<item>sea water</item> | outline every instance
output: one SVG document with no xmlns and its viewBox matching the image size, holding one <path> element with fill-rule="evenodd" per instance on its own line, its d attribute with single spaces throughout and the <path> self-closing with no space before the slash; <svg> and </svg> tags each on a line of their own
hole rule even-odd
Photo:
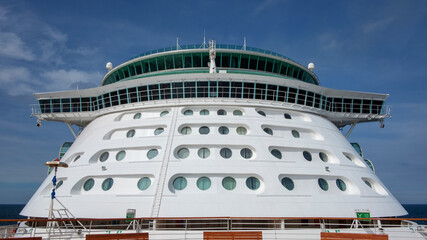
<svg viewBox="0 0 427 240">
<path fill-rule="evenodd" d="M 25 217 L 19 215 L 19 214 L 25 205 L 23 204 L 0 204 L 0 219 L 25 219 Z M 427 218 L 427 204 L 403 204 L 403 207 L 407 210 L 408 214 L 408 215 L 401 217 L 408 218 Z M 8 222 L 0 222 L 0 225 L 9 225 L 14 223 Z M 425 225 L 427 225 L 427 221 L 416 221 L 419 223 Z"/>
</svg>

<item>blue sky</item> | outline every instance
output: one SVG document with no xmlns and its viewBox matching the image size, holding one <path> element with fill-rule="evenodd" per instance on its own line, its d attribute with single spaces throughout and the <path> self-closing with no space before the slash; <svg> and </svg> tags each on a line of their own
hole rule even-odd
<svg viewBox="0 0 427 240">
<path fill-rule="evenodd" d="M 0 144 L 0 203 L 24 203 L 30 198 L 46 175 L 46 168 L 43 163 L 56 157 L 63 141 L 72 141 L 73 137 L 64 123 L 44 122 L 41 128 L 36 128 L 36 118 L 31 118 L 31 104 L 35 103 L 33 92 L 40 92 L 79 89 L 98 86 L 106 72 L 105 65 L 110 60 L 115 66 L 136 55 L 146 51 L 175 45 L 178 36 L 180 44 L 202 43 L 204 30 L 208 39 L 214 38 L 218 43 L 241 44 L 246 36 L 248 46 L 271 50 L 287 56 L 304 65 L 314 61 L 321 85 L 332 88 L 391 94 L 386 104 L 391 107 L 392 118 L 385 121 L 385 129 L 380 129 L 378 123 L 358 124 L 349 139 L 361 144 L 367 158 L 373 161 L 378 175 L 397 199 L 404 203 L 427 203 L 427 141 L 423 140 L 427 134 L 427 102 L 426 98 L 427 74 L 427 1 L 379 1 L 360 0 L 356 1 L 283 1 L 276 0 L 254 1 L 81 1 L 16 1 L 2 0 L 0 4 Z"/>
</svg>

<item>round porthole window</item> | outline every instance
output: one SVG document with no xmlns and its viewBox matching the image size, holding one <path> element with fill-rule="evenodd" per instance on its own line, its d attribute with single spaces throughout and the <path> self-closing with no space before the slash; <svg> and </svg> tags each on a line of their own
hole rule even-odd
<svg viewBox="0 0 427 240">
<path fill-rule="evenodd" d="M 320 152 L 319 155 L 320 159 L 324 162 L 328 162 L 328 155 L 326 153 L 322 152 Z"/>
<path fill-rule="evenodd" d="M 152 149 L 148 151 L 147 154 L 147 158 L 150 159 L 151 159 L 157 156 L 159 152 L 158 151 L 157 149 Z"/>
<path fill-rule="evenodd" d="M 261 111 L 257 111 L 258 115 L 259 113 L 260 115 L 265 117 L 266 116 L 265 112 Z"/>
<path fill-rule="evenodd" d="M 291 115 L 287 113 L 284 114 L 285 119 L 292 119 Z"/>
<path fill-rule="evenodd" d="M 234 116 L 242 116 L 243 115 L 242 111 L 238 110 L 234 110 L 233 113 Z"/>
<path fill-rule="evenodd" d="M 209 111 L 206 109 L 204 109 L 200 111 L 200 115 L 209 115 Z"/>
<path fill-rule="evenodd" d="M 290 191 L 294 189 L 294 184 L 293 180 L 287 177 L 286 177 L 282 179 L 281 182 L 284 187 Z"/>
<path fill-rule="evenodd" d="M 265 132 L 270 135 L 273 135 L 273 131 L 269 128 L 265 128 L 263 129 L 264 131 Z"/>
<path fill-rule="evenodd" d="M 222 126 L 218 128 L 218 132 L 222 135 L 226 135 L 230 132 L 229 131 L 228 127 L 224 126 Z"/>
<path fill-rule="evenodd" d="M 187 180 L 183 177 L 178 177 L 174 179 L 173 183 L 173 187 L 177 190 L 183 190 L 187 185 Z"/>
<path fill-rule="evenodd" d="M 304 158 L 308 161 L 312 161 L 312 156 L 310 152 L 306 151 L 304 151 L 303 154 Z"/>
<path fill-rule="evenodd" d="M 296 130 L 292 130 L 292 134 L 294 138 L 300 138 L 300 135 L 298 131 Z"/>
<path fill-rule="evenodd" d="M 164 132 L 164 128 L 158 128 L 154 131 L 154 135 L 158 135 Z"/>
<path fill-rule="evenodd" d="M 221 109 L 217 111 L 217 115 L 226 115 L 227 113 L 225 110 Z"/>
<path fill-rule="evenodd" d="M 193 111 L 189 109 L 187 110 L 185 110 L 183 114 L 189 116 L 189 115 L 193 115 Z"/>
<path fill-rule="evenodd" d="M 222 181 L 222 186 L 227 190 L 231 190 L 235 189 L 236 185 L 236 182 L 234 178 L 230 177 L 225 177 Z"/>
<path fill-rule="evenodd" d="M 238 127 L 236 130 L 237 134 L 240 135 L 246 135 L 247 133 L 247 129 L 244 127 Z"/>
<path fill-rule="evenodd" d="M 90 178 L 91 179 L 87 179 L 84 184 L 83 187 L 84 190 L 87 191 L 91 190 L 93 188 L 94 184 L 94 179 Z"/>
<path fill-rule="evenodd" d="M 227 159 L 231 157 L 232 155 L 232 151 L 228 148 L 223 148 L 220 150 L 220 154 L 223 158 Z"/>
<path fill-rule="evenodd" d="M 160 117 L 162 117 L 167 115 L 170 113 L 167 111 L 163 111 L 160 113 Z"/>
<path fill-rule="evenodd" d="M 133 117 L 133 119 L 140 119 L 141 117 L 141 113 L 136 113 Z"/>
<path fill-rule="evenodd" d="M 207 177 L 200 177 L 197 181 L 197 187 L 201 190 L 206 190 L 210 188 L 211 184 L 211 180 Z"/>
<path fill-rule="evenodd" d="M 123 160 L 125 158 L 126 154 L 126 152 L 124 151 L 119 151 L 116 155 L 116 160 L 119 161 Z"/>
<path fill-rule="evenodd" d="M 108 191 L 113 185 L 114 182 L 112 178 L 108 178 L 104 180 L 102 184 L 102 188 L 104 191 Z"/>
<path fill-rule="evenodd" d="M 178 158 L 183 159 L 187 158 L 189 155 L 189 150 L 186 148 L 183 148 L 179 149 L 177 153 L 178 157 Z"/>
<path fill-rule="evenodd" d="M 250 177 L 246 179 L 246 185 L 249 189 L 253 190 L 257 190 L 260 186 L 260 182 L 258 178 L 254 177 Z"/>
<path fill-rule="evenodd" d="M 180 133 L 184 135 L 188 135 L 191 134 L 192 130 L 190 127 L 183 127 L 180 132 Z"/>
<path fill-rule="evenodd" d="M 209 134 L 210 130 L 209 127 L 205 126 L 203 126 L 199 128 L 199 133 L 203 135 Z"/>
<path fill-rule="evenodd" d="M 101 161 L 99 162 L 104 162 L 108 159 L 109 155 L 109 153 L 107 152 L 105 152 L 101 154 L 99 160 Z"/>
<path fill-rule="evenodd" d="M 241 149 L 240 153 L 242 157 L 246 159 L 250 159 L 253 155 L 252 150 L 251 150 L 248 148 L 245 148 Z"/>
<path fill-rule="evenodd" d="M 134 137 L 135 133 L 135 130 L 131 129 L 133 130 L 129 130 L 126 135 L 127 138 L 131 138 Z"/>
<path fill-rule="evenodd" d="M 150 178 L 146 177 L 144 177 L 140 179 L 137 184 L 139 190 L 143 191 L 149 188 L 151 184 L 151 182 Z"/>
<path fill-rule="evenodd" d="M 203 159 L 208 158 L 210 154 L 210 150 L 207 148 L 200 148 L 198 151 L 198 156 Z"/>
<path fill-rule="evenodd" d="M 346 185 L 344 181 L 340 179 L 337 179 L 336 182 L 337 187 L 342 191 L 346 191 Z"/>
<path fill-rule="evenodd" d="M 327 191 L 329 187 L 327 181 L 325 179 L 321 178 L 318 179 L 318 184 L 321 189 L 325 191 Z"/>
<path fill-rule="evenodd" d="M 275 149 L 272 149 L 271 152 L 272 155 L 278 159 L 282 159 L 282 154 L 279 150 Z"/>
</svg>

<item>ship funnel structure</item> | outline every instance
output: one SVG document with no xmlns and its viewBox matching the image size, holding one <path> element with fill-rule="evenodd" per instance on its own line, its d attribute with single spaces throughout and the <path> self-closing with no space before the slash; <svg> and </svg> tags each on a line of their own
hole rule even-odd
<svg viewBox="0 0 427 240">
<path fill-rule="evenodd" d="M 210 40 L 209 45 L 209 53 L 210 63 L 209 67 L 210 71 L 208 72 L 212 73 L 216 73 L 216 66 L 215 62 L 216 54 L 216 44 L 215 40 Z"/>
</svg>

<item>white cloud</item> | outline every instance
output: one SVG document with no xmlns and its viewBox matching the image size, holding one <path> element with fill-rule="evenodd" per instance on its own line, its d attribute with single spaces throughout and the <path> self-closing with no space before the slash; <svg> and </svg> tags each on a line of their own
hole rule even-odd
<svg viewBox="0 0 427 240">
<path fill-rule="evenodd" d="M 267 8 L 274 4 L 277 1 L 275 0 L 264 0 L 263 2 L 256 7 L 253 13 L 255 16 L 258 15 Z"/>
<path fill-rule="evenodd" d="M 373 22 L 367 23 L 367 24 L 363 26 L 363 30 L 365 33 L 375 31 L 385 27 L 386 26 L 392 23 L 395 19 L 394 17 L 390 17 L 382 19 Z"/>
<path fill-rule="evenodd" d="M 12 67 L 10 68 L 0 69 L 0 88 L 6 91 L 10 95 L 14 96 L 28 94 L 34 92 L 34 86 L 40 82 L 31 75 L 28 69 L 23 67 Z"/>
<path fill-rule="evenodd" d="M 69 90 L 80 84 L 84 84 L 91 83 L 98 85 L 102 78 L 103 74 L 96 72 L 86 72 L 74 69 L 69 70 L 59 69 L 61 70 L 56 70 L 43 73 L 41 75 L 44 79 L 44 84 L 46 85 L 45 90 L 52 91 Z"/>
<path fill-rule="evenodd" d="M 2 55 L 6 57 L 9 57 L 14 59 L 31 61 L 35 59 L 35 57 L 33 53 L 29 47 L 24 43 L 21 38 L 14 33 L 10 32 L 0 32 L 0 55 Z"/>
</svg>

